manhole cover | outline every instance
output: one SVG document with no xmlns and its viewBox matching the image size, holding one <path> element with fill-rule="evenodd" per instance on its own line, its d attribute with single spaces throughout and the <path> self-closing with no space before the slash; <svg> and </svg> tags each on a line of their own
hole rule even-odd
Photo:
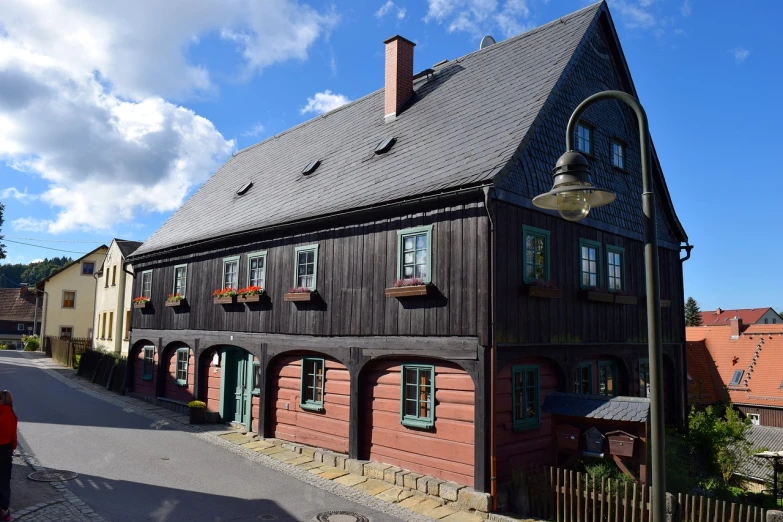
<svg viewBox="0 0 783 522">
<path fill-rule="evenodd" d="M 369 519 L 365 516 L 354 512 L 342 511 L 332 511 L 318 514 L 315 518 L 318 522 L 369 522 Z"/>
<path fill-rule="evenodd" d="M 44 482 L 67 481 L 76 478 L 78 474 L 70 471 L 50 470 L 46 470 L 44 471 L 36 471 L 29 474 L 28 477 L 30 480 Z"/>
</svg>

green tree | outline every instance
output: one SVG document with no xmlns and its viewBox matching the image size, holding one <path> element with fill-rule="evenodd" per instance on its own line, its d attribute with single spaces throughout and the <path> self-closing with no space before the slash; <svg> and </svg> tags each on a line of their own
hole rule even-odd
<svg viewBox="0 0 783 522">
<path fill-rule="evenodd" d="M 721 481 L 723 486 L 727 486 L 733 474 L 747 462 L 752 459 L 752 455 L 761 449 L 755 448 L 749 440 L 749 433 L 753 427 L 749 419 L 740 417 L 740 413 L 728 404 L 725 408 L 721 416 L 720 409 L 711 406 L 702 411 L 692 410 L 689 416 L 689 440 L 691 448 L 695 455 L 700 468 Z"/>
<path fill-rule="evenodd" d="M 684 310 L 685 312 L 685 322 L 686 326 L 702 326 L 702 321 L 699 306 L 693 297 L 689 297 L 686 301 Z"/>
</svg>

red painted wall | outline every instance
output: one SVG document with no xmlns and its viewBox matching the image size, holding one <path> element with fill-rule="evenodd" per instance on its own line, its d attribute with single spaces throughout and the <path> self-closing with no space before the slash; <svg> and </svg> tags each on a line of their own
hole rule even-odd
<svg viewBox="0 0 783 522">
<path fill-rule="evenodd" d="M 260 406 L 260 397 L 257 395 L 253 395 L 251 403 L 251 432 L 258 433 L 259 428 Z M 260 362 L 258 358 L 254 356 L 254 363 Z"/>
<path fill-rule="evenodd" d="M 193 350 L 189 350 L 189 357 L 187 386 L 181 386 L 176 384 L 176 348 L 170 348 L 165 353 L 162 367 L 169 369 L 164 377 L 164 397 L 171 399 L 188 402 L 195 398 L 194 380 L 195 358 L 194 360 Z"/>
<path fill-rule="evenodd" d="M 208 350 L 201 356 L 201 366 L 202 370 L 201 379 L 203 396 L 207 405 L 207 409 L 214 412 L 220 412 L 220 387 L 221 377 L 223 369 L 219 366 L 212 366 L 212 357 L 216 350 Z"/>
<path fill-rule="evenodd" d="M 517 365 L 538 365 L 540 386 L 539 399 L 542 406 L 548 393 L 558 390 L 559 378 L 555 368 L 546 359 L 532 358 L 525 358 L 514 361 L 500 370 L 496 384 L 496 434 L 498 475 L 501 480 L 510 478 L 514 469 L 527 469 L 545 465 L 555 465 L 555 453 L 553 446 L 551 416 L 541 411 L 540 418 L 540 427 L 522 431 L 513 431 L 512 406 L 512 366 Z"/>
<path fill-rule="evenodd" d="M 471 486 L 474 482 L 474 386 L 471 377 L 458 366 L 440 361 L 415 361 L 434 364 L 435 368 L 435 426 L 430 431 L 403 426 L 400 421 L 400 399 L 401 395 L 400 360 L 383 360 L 368 366 L 362 373 L 363 416 L 362 429 L 364 437 L 363 449 L 365 458 L 393 465 L 416 472 Z"/>
<path fill-rule="evenodd" d="M 150 397 L 155 397 L 155 380 L 157 376 L 158 366 L 158 362 L 157 351 L 154 352 L 154 362 L 152 380 L 142 380 L 143 370 L 143 365 L 144 353 L 143 346 L 139 346 L 134 351 L 134 355 L 131 359 L 133 360 L 133 391 L 138 394 Z"/>
<path fill-rule="evenodd" d="M 301 390 L 301 361 L 303 356 L 283 356 L 273 361 L 270 373 L 270 425 L 273 436 L 285 440 L 327 449 L 346 454 L 348 450 L 349 422 L 349 394 L 350 380 L 348 371 L 341 363 L 326 358 L 325 367 L 324 412 L 312 412 L 303 410 L 299 407 Z"/>
</svg>

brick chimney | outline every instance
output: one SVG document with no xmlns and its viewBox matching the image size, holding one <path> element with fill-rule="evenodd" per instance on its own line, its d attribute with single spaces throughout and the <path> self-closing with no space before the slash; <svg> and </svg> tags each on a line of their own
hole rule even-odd
<svg viewBox="0 0 783 522">
<path fill-rule="evenodd" d="M 740 334 L 742 329 L 742 322 L 741 318 L 735 316 L 735 317 L 730 320 L 731 334 L 731 339 L 739 339 Z"/>
<path fill-rule="evenodd" d="M 722 309 L 719 307 L 717 308 L 716 309 L 716 314 L 719 315 L 722 313 Z"/>
<path fill-rule="evenodd" d="M 19 298 L 24 298 L 27 296 L 28 292 L 28 284 L 26 283 L 21 283 L 20 286 Z"/>
<path fill-rule="evenodd" d="M 397 34 L 384 42 L 386 46 L 385 73 L 385 108 L 384 113 L 385 121 L 393 121 L 413 93 L 413 73 L 414 43 Z"/>
</svg>

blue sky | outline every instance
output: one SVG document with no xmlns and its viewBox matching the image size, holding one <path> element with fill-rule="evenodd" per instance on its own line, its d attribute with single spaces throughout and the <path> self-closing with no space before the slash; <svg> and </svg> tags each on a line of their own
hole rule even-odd
<svg viewBox="0 0 783 522">
<path fill-rule="evenodd" d="M 265 0 L 104 2 L 90 7 L 43 6 L 33 1 L 6 0 L 0 16 L 0 201 L 6 205 L 4 230 L 9 262 L 23 262 L 64 253 L 20 244 L 15 241 L 80 252 L 114 237 L 144 240 L 234 151 L 255 143 L 345 102 L 383 87 L 383 40 L 397 32 L 416 42 L 415 70 L 474 51 L 484 33 L 500 40 L 588 5 L 584 0 L 465 0 L 323 1 Z M 768 151 L 780 151 L 782 109 L 778 96 L 783 73 L 783 37 L 776 23 L 783 15 L 783 4 L 773 0 L 741 3 L 725 0 L 610 0 L 609 5 L 638 91 L 649 117 L 653 136 L 676 209 L 695 248 L 685 267 L 686 294 L 696 297 L 703 309 L 770 306 L 783 310 L 783 289 L 780 197 L 783 187 L 779 164 Z"/>
</svg>

